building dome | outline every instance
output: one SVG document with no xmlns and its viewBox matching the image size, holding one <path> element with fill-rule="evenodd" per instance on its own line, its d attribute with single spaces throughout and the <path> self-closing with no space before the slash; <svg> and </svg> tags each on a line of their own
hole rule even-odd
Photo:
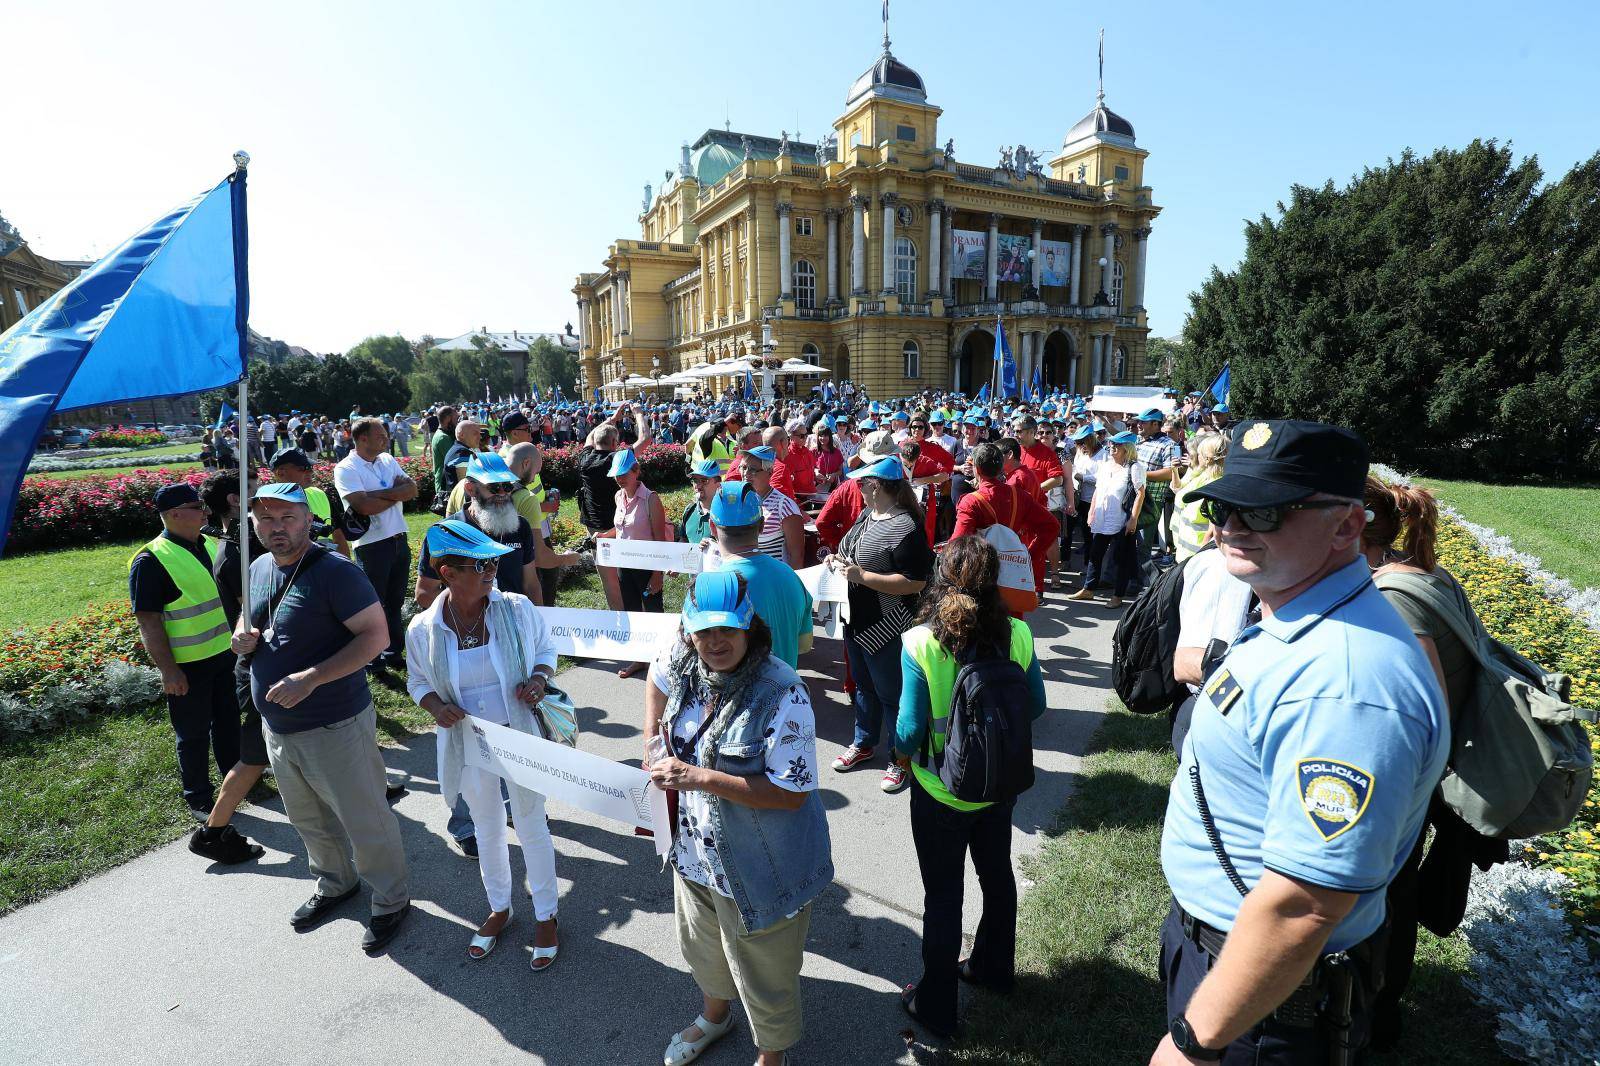
<svg viewBox="0 0 1600 1066">
<path fill-rule="evenodd" d="M 1063 143 L 1063 150 L 1070 150 L 1086 140 L 1100 140 L 1131 147 L 1135 145 L 1135 132 L 1132 124 L 1100 103 L 1070 129 Z"/>
<path fill-rule="evenodd" d="M 694 150 L 690 158 L 691 172 L 703 188 L 713 185 L 742 163 L 744 157 L 724 145 L 715 141 L 711 141 Z"/>
<path fill-rule="evenodd" d="M 854 82 L 847 96 L 847 106 L 868 95 L 925 103 L 927 98 L 923 80 L 915 71 L 891 55 L 886 48 L 882 55 Z"/>
</svg>

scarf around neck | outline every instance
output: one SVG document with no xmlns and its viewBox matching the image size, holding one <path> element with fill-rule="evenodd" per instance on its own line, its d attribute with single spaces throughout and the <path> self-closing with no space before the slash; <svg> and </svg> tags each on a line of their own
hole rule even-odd
<svg viewBox="0 0 1600 1066">
<path fill-rule="evenodd" d="M 746 658 L 732 671 L 723 674 L 706 668 L 695 649 L 680 642 L 670 658 L 671 686 L 662 727 L 664 734 L 670 739 L 672 727 L 690 701 L 697 698 L 705 704 L 707 719 L 725 719 L 718 723 L 721 728 L 743 712 L 759 710 L 751 701 L 757 681 L 763 674 L 767 656 L 747 653 Z"/>
</svg>

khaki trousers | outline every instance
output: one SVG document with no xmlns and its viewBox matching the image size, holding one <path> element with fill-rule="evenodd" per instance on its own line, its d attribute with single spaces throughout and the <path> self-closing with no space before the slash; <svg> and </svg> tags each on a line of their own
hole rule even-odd
<svg viewBox="0 0 1600 1066">
<path fill-rule="evenodd" d="M 803 1030 L 799 979 L 811 911 L 809 904 L 798 913 L 756 933 L 746 933 L 735 901 L 675 874 L 675 915 L 680 948 L 702 993 L 713 999 L 742 1001 L 758 1048 L 765 1051 L 784 1051 L 799 1043 Z"/>
<path fill-rule="evenodd" d="M 407 865 L 397 820 L 386 799 L 385 767 L 375 737 L 376 713 L 371 703 L 359 714 L 333 725 L 279 735 L 262 723 L 268 754 L 286 813 L 306 846 L 309 868 L 317 878 L 317 893 L 335 897 L 355 887 L 361 878 L 370 885 L 372 914 L 379 915 L 400 911 L 409 901 Z"/>
</svg>

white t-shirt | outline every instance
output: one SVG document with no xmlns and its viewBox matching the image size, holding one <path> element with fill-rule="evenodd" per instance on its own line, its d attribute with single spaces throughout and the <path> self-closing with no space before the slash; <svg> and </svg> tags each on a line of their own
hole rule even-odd
<svg viewBox="0 0 1600 1066">
<path fill-rule="evenodd" d="M 274 421 L 265 419 L 260 422 L 259 427 L 260 437 L 264 444 L 274 442 L 277 434 L 276 425 Z"/>
<path fill-rule="evenodd" d="M 1125 468 L 1109 458 L 1095 463 L 1096 486 L 1089 517 L 1089 530 L 1095 534 L 1108 535 L 1125 531 L 1130 514 L 1131 499 L 1146 482 L 1146 467 L 1137 461 Z M 1123 506 L 1125 499 L 1130 501 L 1127 507 Z"/>
<path fill-rule="evenodd" d="M 1251 586 L 1227 572 L 1225 558 L 1218 549 L 1200 551 L 1184 564 L 1183 585 L 1179 606 L 1180 626 L 1176 647 L 1205 649 L 1214 638 L 1231 645 L 1242 630 L 1251 595 Z M 1190 691 L 1197 691 L 1199 686 L 1189 685 Z"/>
<path fill-rule="evenodd" d="M 792 792 L 808 792 L 818 788 L 814 713 L 806 686 L 799 682 L 784 695 L 765 741 L 765 766 L 768 779 L 779 787 Z M 683 877 L 732 899 L 710 822 L 710 798 L 706 792 L 685 790 L 679 793 L 678 824 L 670 860 Z M 710 729 L 701 738 L 696 752 L 687 749 L 705 719 L 705 705 L 699 699 L 688 700 L 672 731 L 673 752 L 682 760 L 701 766 L 713 761 L 706 742 Z M 668 691 L 665 679 L 669 672 L 672 647 L 669 643 L 650 666 L 650 679 L 662 693 Z"/>
<path fill-rule="evenodd" d="M 387 452 L 379 453 L 375 460 L 369 463 L 353 450 L 334 467 L 334 482 L 341 499 L 348 507 L 348 496 L 355 492 L 379 491 L 391 488 L 404 473 L 398 462 Z M 392 536 L 404 534 L 407 529 L 401 504 L 396 503 L 371 517 L 371 525 L 367 533 L 354 542 L 359 547 L 377 543 Z"/>
</svg>

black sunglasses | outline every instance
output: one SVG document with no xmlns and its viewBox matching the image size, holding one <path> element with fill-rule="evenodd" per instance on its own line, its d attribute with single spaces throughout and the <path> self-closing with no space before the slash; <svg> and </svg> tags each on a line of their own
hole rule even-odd
<svg viewBox="0 0 1600 1066">
<path fill-rule="evenodd" d="M 482 486 L 490 493 L 496 495 L 514 493 L 517 486 L 510 483 L 492 483 Z"/>
<path fill-rule="evenodd" d="M 1217 527 L 1224 527 L 1235 513 L 1251 532 L 1264 533 L 1276 531 L 1281 527 L 1290 511 L 1327 509 L 1351 505 L 1348 501 L 1340 500 L 1305 501 L 1281 505 L 1252 508 L 1243 508 L 1214 499 L 1207 499 L 1201 502 L 1200 514 Z"/>
<path fill-rule="evenodd" d="M 457 564 L 448 564 L 454 568 L 465 569 L 470 568 L 480 575 L 492 571 L 497 571 L 499 564 L 499 559 L 485 559 Z"/>
</svg>

